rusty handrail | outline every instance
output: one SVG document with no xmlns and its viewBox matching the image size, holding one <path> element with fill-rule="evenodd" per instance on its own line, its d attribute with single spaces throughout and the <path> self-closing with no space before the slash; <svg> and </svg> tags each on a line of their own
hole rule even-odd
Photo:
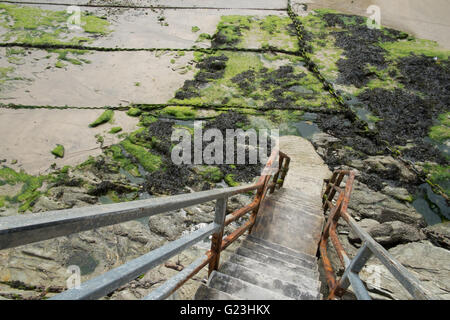
<svg viewBox="0 0 450 320">
<path fill-rule="evenodd" d="M 252 213 L 248 221 L 226 237 L 213 237 L 211 247 L 202 262 L 198 263 L 197 267 L 179 279 L 177 283 L 173 285 L 171 289 L 166 291 L 162 294 L 165 289 L 160 289 L 161 293 L 156 292 L 147 296 L 145 299 L 149 300 L 165 298 L 174 292 L 201 270 L 205 266 L 209 264 L 208 276 L 214 271 L 218 269 L 220 260 L 220 253 L 224 250 L 248 230 L 250 234 L 255 223 L 257 214 L 261 203 L 264 199 L 267 192 L 273 193 L 276 188 L 281 188 L 284 183 L 284 179 L 289 169 L 290 157 L 277 149 L 274 149 L 261 175 L 255 184 L 259 186 L 253 202 L 246 206 L 235 211 L 228 216 L 231 216 L 224 221 L 224 226 L 226 226 L 242 217 L 246 214 L 251 211 Z M 278 170 L 272 174 L 273 165 L 278 155 Z M 270 179 L 273 176 L 274 183 L 269 184 Z M 282 171 L 282 179 L 277 178 Z"/>
<path fill-rule="evenodd" d="M 336 170 L 330 179 L 324 180 L 326 187 L 323 194 L 323 205 L 324 215 L 329 209 L 330 213 L 324 228 L 320 242 L 319 249 L 323 264 L 326 279 L 329 289 L 329 296 L 326 298 L 330 300 L 343 296 L 347 288 L 351 285 L 355 294 L 358 299 L 369 300 L 371 299 L 367 290 L 358 274 L 372 255 L 376 256 L 410 294 L 417 299 L 436 299 L 412 274 L 397 261 L 379 244 L 366 232 L 365 232 L 347 212 L 347 208 L 349 203 L 355 177 L 355 172 L 346 170 Z M 336 230 L 339 218 L 342 217 L 355 233 L 361 238 L 363 244 L 352 261 L 348 256 L 338 237 Z M 327 247 L 329 238 L 334 247 L 341 263 L 344 268 L 344 273 L 340 279 L 336 280 L 333 267 L 327 253 Z M 340 185 L 343 181 L 346 176 L 347 177 L 344 190 Z M 333 203 L 336 194 L 339 194 L 338 199 Z"/>
<path fill-rule="evenodd" d="M 133 279 L 208 236 L 212 234 L 211 248 L 204 256 L 196 260 L 162 285 L 150 293 L 145 299 L 164 299 L 169 296 L 201 270 L 205 266 L 209 264 L 209 273 L 218 269 L 220 261 L 220 253 L 247 231 L 251 232 L 261 203 L 268 192 L 272 192 L 277 188 L 282 188 L 289 164 L 290 158 L 276 148 L 272 152 L 262 173 L 256 183 L 246 186 L 213 190 L 161 198 L 124 203 L 63 210 L 42 214 L 31 214 L 28 218 L 22 217 L 3 218 L 0 222 L 0 249 L 8 248 L 104 226 L 127 221 L 141 217 L 153 215 L 216 199 L 215 219 L 213 223 L 188 235 L 176 240 L 83 283 L 80 288 L 67 290 L 51 298 L 52 300 L 93 299 L 101 297 Z M 254 200 L 248 205 L 235 211 L 226 217 L 226 206 L 228 198 L 235 195 L 257 190 Z M 224 227 L 251 212 L 249 220 L 228 236 L 223 237 Z M 273 168 L 278 159 L 278 168 Z M 20 235 L 27 235 L 26 239 Z"/>
</svg>

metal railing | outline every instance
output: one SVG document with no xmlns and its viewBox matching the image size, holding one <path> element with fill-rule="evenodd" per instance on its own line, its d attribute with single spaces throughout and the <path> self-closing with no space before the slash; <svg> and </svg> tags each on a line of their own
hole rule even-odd
<svg viewBox="0 0 450 320">
<path fill-rule="evenodd" d="M 290 158 L 276 148 L 272 153 L 262 174 L 255 184 L 231 188 L 217 189 L 206 191 L 158 198 L 113 204 L 86 207 L 7 217 L 0 219 L 0 250 L 19 246 L 102 227 L 176 210 L 210 201 L 216 200 L 214 222 L 207 226 L 126 263 L 99 276 L 82 283 L 80 287 L 67 290 L 51 298 L 55 300 L 98 299 L 112 292 L 121 286 L 133 280 L 198 242 L 212 235 L 211 248 L 204 256 L 196 260 L 172 278 L 150 293 L 145 299 L 163 299 L 169 296 L 204 267 L 209 263 L 209 274 L 219 266 L 221 252 L 240 236 L 253 227 L 259 207 L 267 192 L 273 193 L 276 188 L 281 188 L 288 170 Z M 226 213 L 227 199 L 234 195 L 250 192 L 257 191 L 253 202 L 227 216 Z M 251 212 L 249 220 L 229 235 L 224 238 L 224 227 Z M 275 166 L 278 159 L 278 167 Z"/>
<path fill-rule="evenodd" d="M 341 296 L 345 293 L 347 288 L 351 285 L 354 293 L 358 299 L 365 300 L 370 300 L 371 298 L 363 282 L 359 277 L 359 273 L 363 268 L 372 255 L 378 258 L 381 262 L 410 294 L 415 299 L 425 300 L 432 299 L 436 299 L 428 290 L 423 287 L 419 280 L 415 277 L 365 231 L 356 222 L 347 212 L 347 208 L 349 203 L 355 177 L 355 171 L 350 171 L 338 170 L 333 173 L 331 179 L 325 179 L 326 187 L 323 196 L 323 205 L 324 213 L 330 210 L 329 216 L 323 231 L 319 247 L 329 291 L 328 299 L 334 299 Z M 342 217 L 359 238 L 364 242 L 352 260 L 348 257 L 340 241 L 336 230 L 338 221 Z M 328 240 L 329 238 L 336 251 L 340 261 L 345 270 L 341 278 L 337 282 L 334 272 L 332 264 L 328 256 L 327 251 Z M 339 187 L 346 176 L 345 188 Z M 332 201 L 337 193 L 339 195 L 335 202 Z"/>
</svg>

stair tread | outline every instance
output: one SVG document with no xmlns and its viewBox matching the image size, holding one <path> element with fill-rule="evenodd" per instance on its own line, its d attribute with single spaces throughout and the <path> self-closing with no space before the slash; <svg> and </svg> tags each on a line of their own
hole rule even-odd
<svg viewBox="0 0 450 320">
<path fill-rule="evenodd" d="M 301 191 L 292 191 L 286 192 L 287 189 L 280 189 L 270 195 L 270 198 L 277 199 L 282 199 L 285 201 L 292 201 L 297 202 L 301 204 L 303 203 L 312 207 L 319 208 L 321 207 L 321 203 L 320 198 L 313 198 L 308 196 L 301 193 Z"/>
<path fill-rule="evenodd" d="M 309 288 L 314 289 L 319 289 L 321 284 L 318 280 L 307 275 L 305 275 L 295 271 L 295 270 L 286 266 L 278 265 L 275 267 L 269 264 L 235 253 L 230 257 L 228 261 L 242 266 L 250 269 L 260 273 L 264 273 L 295 284 L 301 284 Z"/>
<path fill-rule="evenodd" d="M 203 284 L 200 284 L 202 285 L 198 288 L 194 299 L 197 300 L 239 300 L 239 298 L 235 297 L 234 296 L 211 287 L 209 287 Z"/>
<path fill-rule="evenodd" d="M 260 287 L 264 288 L 276 293 L 298 300 L 313 300 L 318 299 L 319 291 L 307 287 L 307 286 L 299 284 L 295 284 L 279 278 L 262 273 L 258 273 L 241 265 L 228 261 L 222 265 L 219 271 L 223 273 Z"/>
<path fill-rule="evenodd" d="M 273 267 L 282 266 L 291 269 L 296 272 L 310 277 L 317 280 L 318 278 L 318 271 L 313 269 L 308 268 L 301 266 L 272 257 L 259 253 L 255 252 L 243 247 L 237 249 L 236 253 L 253 259 L 273 266 Z"/>
<path fill-rule="evenodd" d="M 261 245 L 247 240 L 244 240 L 241 245 L 242 246 L 256 252 L 258 252 L 266 255 L 272 257 L 288 262 L 307 268 L 314 269 L 312 270 L 317 270 L 317 264 L 308 260 L 304 258 L 299 258 L 299 257 L 284 253 Z"/>
<path fill-rule="evenodd" d="M 301 259 L 304 259 L 313 263 L 317 263 L 317 258 L 314 256 L 294 250 L 285 246 L 280 245 L 273 242 L 267 241 L 263 239 L 256 237 L 251 234 L 247 236 L 246 240 L 249 241 L 253 242 L 258 244 L 290 255 L 295 256 Z"/>
<path fill-rule="evenodd" d="M 292 298 L 285 296 L 247 282 L 229 275 L 224 274 L 220 272 L 213 271 L 210 277 L 208 282 L 208 286 L 236 297 L 239 299 L 250 300 L 293 300 Z"/>
<path fill-rule="evenodd" d="M 256 219 L 255 225 L 252 231 L 252 235 L 307 254 L 312 255 L 316 254 L 323 226 L 324 220 L 324 215 L 312 215 L 305 212 L 305 210 L 300 210 L 293 205 L 286 205 L 266 198 L 261 206 Z"/>
</svg>

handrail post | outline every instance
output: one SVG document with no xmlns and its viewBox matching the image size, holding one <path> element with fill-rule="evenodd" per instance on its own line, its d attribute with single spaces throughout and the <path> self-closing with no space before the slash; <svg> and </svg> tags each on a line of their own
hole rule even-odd
<svg viewBox="0 0 450 320">
<path fill-rule="evenodd" d="M 278 182 L 278 178 L 283 165 L 284 158 L 280 155 L 279 154 L 278 166 L 278 170 L 275 174 L 273 178 L 273 183 L 272 187 L 271 187 L 269 192 L 272 193 L 275 191 L 276 186 Z"/>
<path fill-rule="evenodd" d="M 215 209 L 215 218 L 214 223 L 220 226 L 217 232 L 212 235 L 211 246 L 211 251 L 212 259 L 209 264 L 208 277 L 214 270 L 218 270 L 219 265 L 220 261 L 220 256 L 222 244 L 222 240 L 224 232 L 225 222 L 227 203 L 227 198 L 221 198 L 217 199 Z"/>
</svg>

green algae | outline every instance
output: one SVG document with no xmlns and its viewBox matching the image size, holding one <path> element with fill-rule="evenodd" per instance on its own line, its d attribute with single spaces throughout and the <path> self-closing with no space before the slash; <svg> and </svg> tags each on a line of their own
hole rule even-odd
<svg viewBox="0 0 450 320">
<path fill-rule="evenodd" d="M 436 57 L 443 60 L 447 60 L 450 55 L 450 51 L 444 49 L 439 46 L 437 42 L 429 40 L 410 38 L 411 39 L 392 42 L 387 42 L 378 44 L 388 52 L 387 58 L 391 60 L 397 60 L 400 58 L 407 57 L 413 54 L 418 55 L 423 55 L 431 57 Z"/>
<path fill-rule="evenodd" d="M 208 181 L 215 183 L 221 182 L 224 177 L 224 176 L 220 168 L 212 166 L 204 166 L 200 168 L 200 175 L 205 179 Z"/>
<path fill-rule="evenodd" d="M 282 17 L 274 15 L 269 15 L 264 17 L 252 16 L 247 16 L 232 15 L 228 16 L 222 16 L 215 34 L 212 38 L 214 47 L 228 47 L 232 46 L 240 48 L 252 47 L 256 46 L 262 48 L 294 49 L 298 49 L 298 44 L 292 26 L 292 22 L 289 17 Z"/>
<path fill-rule="evenodd" d="M 444 166 L 432 164 L 429 164 L 425 165 L 424 170 L 432 184 L 440 186 L 443 190 L 447 196 L 450 196 L 450 166 Z"/>
<path fill-rule="evenodd" d="M 122 131 L 123 129 L 120 127 L 114 127 L 108 132 L 111 134 L 116 134 Z"/>
<path fill-rule="evenodd" d="M 107 122 L 111 121 L 114 115 L 114 111 L 112 110 L 106 110 L 93 122 L 88 126 L 91 127 L 96 127 Z"/>
<path fill-rule="evenodd" d="M 109 156 L 118 164 L 119 168 L 121 168 L 131 174 L 131 175 L 135 177 L 139 177 L 142 175 L 140 175 L 138 167 L 128 158 L 123 154 L 122 149 L 120 145 L 113 145 L 111 146 L 105 150 L 105 154 Z"/>
<path fill-rule="evenodd" d="M 2 36 L 4 41 L 15 41 L 30 44 L 45 44 L 52 45 L 65 44 L 78 45 L 87 42 L 91 42 L 94 40 L 89 36 L 100 36 L 108 34 L 110 26 L 109 22 L 104 19 L 88 14 L 81 14 L 81 26 L 86 34 L 86 37 L 73 36 L 70 31 L 67 25 L 67 21 L 71 15 L 65 11 L 57 11 L 49 10 L 33 7 L 19 6 L 8 4 L 0 4 L 0 26 L 4 27 L 8 31 Z"/>
<path fill-rule="evenodd" d="M 51 153 L 56 156 L 54 157 L 62 158 L 64 157 L 65 151 L 64 146 L 58 144 L 51 152 Z"/>
<path fill-rule="evenodd" d="M 234 180 L 234 174 L 227 174 L 224 179 L 225 182 L 231 187 L 235 187 L 239 186 L 239 183 Z"/>
<path fill-rule="evenodd" d="M 202 42 L 207 40 L 211 40 L 212 38 L 212 36 L 206 33 L 201 33 L 196 41 L 197 42 Z"/>
<path fill-rule="evenodd" d="M 324 91 L 322 83 L 303 66 L 303 60 L 299 57 L 288 55 L 265 55 L 252 53 L 220 52 L 212 55 L 202 54 L 199 62 L 215 57 L 227 57 L 222 77 L 211 79 L 207 86 L 196 90 L 195 94 L 183 99 L 172 98 L 169 102 L 197 105 L 204 104 L 225 104 L 229 106 L 248 106 L 247 112 L 254 113 L 256 109 L 264 108 L 267 102 L 273 100 L 275 95 L 279 95 L 280 89 L 285 92 L 277 98 L 294 100 L 295 105 L 302 107 L 335 107 L 335 103 L 332 97 Z M 280 65 L 292 68 L 294 77 L 280 85 L 276 84 L 278 80 L 276 72 L 282 72 Z M 304 92 L 289 91 L 300 87 L 304 88 Z M 181 93 L 185 90 L 190 90 L 183 87 L 176 94 Z M 285 102 L 280 102 L 282 108 Z M 198 74 L 205 71 L 200 70 Z"/>
<path fill-rule="evenodd" d="M 130 139 L 126 139 L 120 143 L 127 152 L 135 158 L 142 166 L 147 172 L 153 172 L 161 168 L 162 162 L 161 157 L 150 152 L 147 148 L 137 145 L 130 141 Z"/>
<path fill-rule="evenodd" d="M 450 112 L 446 112 L 448 113 L 441 114 L 438 118 L 438 120 L 439 124 L 430 128 L 429 136 L 431 139 L 442 143 L 443 142 L 450 139 Z"/>
<path fill-rule="evenodd" d="M 30 209 L 41 195 L 42 191 L 38 190 L 42 187 L 44 181 L 48 180 L 50 176 L 33 176 L 28 174 L 23 171 L 18 172 L 10 168 L 6 167 L 2 167 L 0 170 L 0 185 L 8 184 L 12 186 L 19 184 L 22 184 L 21 190 L 17 194 L 13 196 L 1 196 L 2 201 L 4 207 L 7 203 L 14 204 L 19 204 L 19 212 L 23 213 Z"/>
<path fill-rule="evenodd" d="M 63 61 L 58 60 L 55 64 L 55 67 L 58 68 L 65 68 L 67 65 L 62 62 Z"/>
<path fill-rule="evenodd" d="M 129 116 L 133 117 L 137 117 L 141 115 L 142 111 L 138 108 L 133 107 L 129 109 L 126 114 Z"/>
<path fill-rule="evenodd" d="M 185 120 L 191 119 L 195 118 L 196 114 L 196 111 L 191 107 L 170 106 L 167 107 L 161 110 L 160 115 L 167 115 L 178 119 Z"/>
</svg>

